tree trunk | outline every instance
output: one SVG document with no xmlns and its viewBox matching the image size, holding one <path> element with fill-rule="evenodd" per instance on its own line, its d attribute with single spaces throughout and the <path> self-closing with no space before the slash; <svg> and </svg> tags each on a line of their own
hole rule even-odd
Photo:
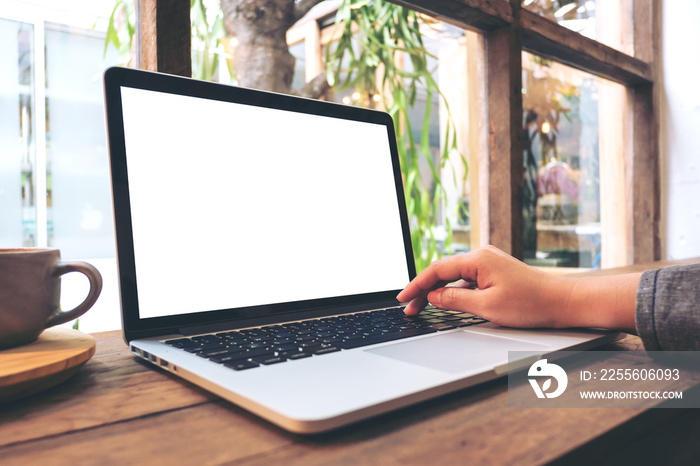
<svg viewBox="0 0 700 466">
<path fill-rule="evenodd" d="M 235 37 L 237 41 L 234 53 L 233 62 L 239 85 L 246 87 L 288 94 L 304 94 L 309 97 L 320 97 L 329 86 L 322 77 L 316 78 L 303 89 L 314 89 L 310 94 L 292 89 L 291 85 L 294 74 L 295 58 L 290 54 L 286 39 L 286 32 L 315 5 L 323 0 L 303 0 L 299 2 L 292 0 L 221 0 L 221 6 L 228 35 Z"/>
</svg>

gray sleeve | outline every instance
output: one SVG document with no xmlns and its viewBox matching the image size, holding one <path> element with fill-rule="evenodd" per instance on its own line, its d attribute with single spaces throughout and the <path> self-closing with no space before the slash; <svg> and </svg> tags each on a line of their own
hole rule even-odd
<svg viewBox="0 0 700 466">
<path fill-rule="evenodd" d="M 657 270 L 650 270 L 643 273 L 637 292 L 635 322 L 637 331 L 647 351 L 671 351 L 700 350 L 700 263 L 687 266 L 675 266 Z"/>
</svg>

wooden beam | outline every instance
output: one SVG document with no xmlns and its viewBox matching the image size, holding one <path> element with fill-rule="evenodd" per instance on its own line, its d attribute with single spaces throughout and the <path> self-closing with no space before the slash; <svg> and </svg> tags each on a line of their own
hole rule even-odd
<svg viewBox="0 0 700 466">
<path fill-rule="evenodd" d="M 191 66 L 191 33 L 190 0 L 139 0 L 140 61 L 139 65 L 141 69 L 190 77 L 192 73 Z"/>
<path fill-rule="evenodd" d="M 523 124 L 521 39 L 519 28 L 516 21 L 514 24 L 486 33 L 486 55 L 488 110 L 488 196 L 489 236 L 487 242 L 496 246 L 518 258 L 523 258 L 523 227 L 522 194 L 524 181 L 523 174 Z"/>
<path fill-rule="evenodd" d="M 505 0 L 388 0 L 394 3 L 418 11 L 445 22 L 467 29 L 483 31 L 488 31 L 503 27 L 513 22 L 511 5 Z"/>
<path fill-rule="evenodd" d="M 531 11 L 522 9 L 518 16 L 518 22 L 522 29 L 522 48 L 532 53 L 561 62 L 578 69 L 627 85 L 632 85 L 652 81 L 652 72 L 650 64 L 636 53 L 633 57 L 561 26 Z M 392 2 L 418 11 L 463 28 L 490 31 L 503 27 L 514 22 L 513 7 L 504 0 L 391 0 Z M 635 29 L 641 28 L 635 22 Z"/>
<path fill-rule="evenodd" d="M 632 205 L 633 245 L 634 263 L 647 262 L 660 259 L 661 253 L 661 244 L 659 231 L 660 211 L 660 197 L 658 149 L 659 145 L 658 134 L 658 124 L 656 116 L 657 106 L 656 88 L 653 84 L 635 86 L 633 91 L 634 97 L 633 137 L 632 184 Z"/>
<path fill-rule="evenodd" d="M 634 259 L 635 263 L 661 259 L 660 216 L 660 189 L 659 156 L 658 86 L 654 78 L 651 83 L 637 84 L 633 89 L 634 118 L 633 123 L 633 151 L 631 189 L 632 193 L 632 211 L 628 214 L 632 216 Z M 659 63 L 658 35 L 659 31 L 659 2 L 652 0 L 636 0 L 634 4 L 634 28 L 635 56 L 649 63 L 653 72 L 658 73 Z"/>
<path fill-rule="evenodd" d="M 555 60 L 573 67 L 625 85 L 633 85 L 653 82 L 652 66 L 638 57 L 632 57 L 605 45 L 576 33 L 530 11 L 522 10 L 519 19 L 522 29 L 522 44 L 524 49 L 532 53 Z M 635 3 L 635 12 L 638 8 L 637 1 Z"/>
</svg>

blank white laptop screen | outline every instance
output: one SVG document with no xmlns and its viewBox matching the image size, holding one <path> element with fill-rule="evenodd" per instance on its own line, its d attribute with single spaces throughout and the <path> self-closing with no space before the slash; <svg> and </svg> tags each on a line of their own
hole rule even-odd
<svg viewBox="0 0 700 466">
<path fill-rule="evenodd" d="M 366 293 L 403 288 L 409 279 L 387 132 L 382 125 L 122 87 L 122 102 L 140 318 L 145 318 Z"/>
</svg>

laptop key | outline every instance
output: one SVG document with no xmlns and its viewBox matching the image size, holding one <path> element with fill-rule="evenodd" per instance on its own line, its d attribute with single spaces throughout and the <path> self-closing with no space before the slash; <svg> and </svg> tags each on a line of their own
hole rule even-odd
<svg viewBox="0 0 700 466">
<path fill-rule="evenodd" d="M 199 342 L 192 340 L 188 338 L 179 338 L 181 339 L 166 340 L 165 343 L 169 345 L 173 346 L 177 348 L 182 348 L 190 346 L 195 346 L 200 344 Z"/>
<path fill-rule="evenodd" d="M 452 325 L 460 327 L 475 325 L 483 323 L 488 322 L 487 320 L 479 318 L 467 318 L 469 319 L 464 319 L 457 321 L 450 321 L 449 324 Z"/>
<path fill-rule="evenodd" d="M 315 335 L 304 334 L 304 335 L 297 336 L 295 339 L 295 341 L 300 342 L 309 341 L 313 341 L 317 338 L 316 337 Z"/>
<path fill-rule="evenodd" d="M 225 366 L 234 370 L 238 371 L 252 368 L 259 367 L 259 364 L 246 360 L 232 360 L 224 363 Z"/>
<path fill-rule="evenodd" d="M 469 320 L 461 320 L 459 321 L 451 321 L 450 324 L 456 327 L 464 327 L 474 325 L 474 322 L 473 322 Z"/>
<path fill-rule="evenodd" d="M 458 320 L 462 319 L 462 317 L 451 315 L 453 316 L 446 316 L 440 317 L 440 319 L 447 322 L 450 321 L 454 320 Z"/>
<path fill-rule="evenodd" d="M 341 349 L 337 347 L 333 346 L 329 347 L 325 347 L 312 350 L 310 351 L 315 355 L 321 355 L 341 351 Z"/>
<path fill-rule="evenodd" d="M 439 331 L 443 331 L 453 329 L 457 327 L 455 326 L 450 324 L 442 323 L 439 323 L 431 325 L 431 328 L 435 329 Z"/>
<path fill-rule="evenodd" d="M 192 353 L 198 353 L 204 351 L 204 350 L 200 344 L 193 346 L 183 347 L 182 349 L 187 352 Z"/>
<path fill-rule="evenodd" d="M 304 342 L 300 344 L 299 343 L 299 348 L 303 351 L 313 351 L 317 349 L 322 347 L 322 344 L 314 341 L 310 342 Z"/>
<path fill-rule="evenodd" d="M 191 337 L 192 340 L 201 342 L 205 342 L 214 341 L 218 340 L 218 337 L 215 335 L 206 334 L 208 335 L 200 335 Z"/>
<path fill-rule="evenodd" d="M 287 351 L 276 353 L 280 357 L 286 358 L 288 360 L 295 360 L 300 359 L 307 358 L 312 356 L 312 353 L 295 350 L 296 351 Z"/>
<path fill-rule="evenodd" d="M 265 365 L 270 365 L 279 363 L 287 361 L 286 360 L 286 358 L 278 356 L 272 356 L 268 357 L 260 357 L 252 358 L 251 360 L 253 363 Z"/>
<path fill-rule="evenodd" d="M 188 346 L 181 348 L 186 351 L 192 353 L 199 353 L 206 352 L 219 349 L 227 347 L 226 345 L 221 343 L 212 343 L 202 344 L 201 341 L 198 345 L 194 346 Z"/>
<path fill-rule="evenodd" d="M 299 345 L 297 344 L 284 344 L 282 345 L 273 345 L 273 349 L 278 352 L 287 351 L 291 351 L 298 350 Z"/>
<path fill-rule="evenodd" d="M 235 350 L 230 348 L 220 348 L 222 349 L 209 350 L 205 350 L 195 353 L 199 356 L 205 358 L 211 358 L 217 356 L 227 355 L 233 352 L 238 351 L 242 351 L 239 349 Z"/>
<path fill-rule="evenodd" d="M 284 339 L 276 339 L 272 341 L 272 344 L 275 345 L 284 345 L 292 343 L 292 340 L 287 338 L 282 338 Z"/>
<path fill-rule="evenodd" d="M 258 350 L 239 351 L 221 354 L 209 358 L 211 361 L 219 363 L 224 362 L 235 360 L 245 359 L 257 357 L 262 356 L 267 356 L 274 355 L 274 350 L 270 349 L 256 349 Z"/>
<path fill-rule="evenodd" d="M 266 342 L 254 342 L 245 345 L 246 348 L 252 350 L 256 349 L 267 348 L 272 345 Z"/>
<path fill-rule="evenodd" d="M 404 324 L 399 326 L 396 328 L 401 331 L 415 328 L 419 328 L 419 326 L 415 324 Z"/>
<path fill-rule="evenodd" d="M 322 338 L 320 341 L 320 343 L 325 345 L 332 344 L 336 343 L 344 340 L 341 338 L 336 338 Z"/>
<path fill-rule="evenodd" d="M 385 321 L 384 321 L 377 323 L 373 323 L 372 326 L 373 328 L 378 329 L 389 327 L 389 323 L 388 325 Z"/>
</svg>

